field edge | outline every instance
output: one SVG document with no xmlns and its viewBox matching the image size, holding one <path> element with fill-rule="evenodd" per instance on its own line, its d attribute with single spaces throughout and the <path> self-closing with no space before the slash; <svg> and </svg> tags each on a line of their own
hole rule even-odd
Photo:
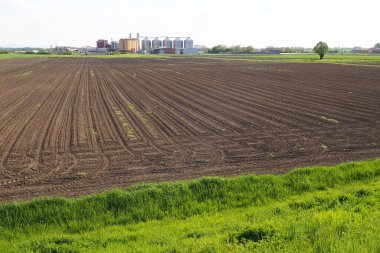
<svg viewBox="0 0 380 253">
<path fill-rule="evenodd" d="M 180 251 L 174 238 L 180 236 L 172 234 L 179 229 L 185 238 L 181 239 L 188 244 L 187 250 L 201 252 L 227 252 L 228 247 L 238 252 L 248 249 L 269 252 L 290 247 L 283 252 L 294 252 L 295 239 L 304 239 L 302 233 L 314 233 L 311 240 L 303 241 L 305 247 L 317 249 L 333 249 L 339 238 L 335 234 L 331 241 L 319 239 L 318 231 L 307 231 L 312 226 L 329 236 L 342 229 L 347 232 L 347 236 L 357 232 L 360 222 L 376 217 L 377 205 L 374 205 L 380 183 L 380 159 L 345 163 L 332 166 L 315 166 L 295 169 L 280 175 L 258 175 L 254 174 L 230 177 L 211 177 L 166 183 L 141 184 L 122 189 L 71 199 L 60 197 L 47 197 L 19 203 L 0 204 L 0 249 L 16 252 L 22 248 L 26 252 L 73 252 L 112 252 L 135 248 L 143 252 L 166 252 L 172 248 L 176 252 L 187 252 L 183 247 Z M 289 241 L 279 243 L 274 234 L 280 231 L 283 233 L 299 224 L 303 225 Z M 367 238 L 372 242 L 367 246 L 372 249 L 378 247 L 370 238 L 377 220 L 372 226 L 368 225 Z M 338 245 L 344 247 L 357 249 L 362 243 L 355 239 L 352 245 Z M 340 228 L 348 220 L 355 226 L 352 231 L 346 227 Z M 268 222 L 273 218 L 281 227 L 273 227 L 274 221 Z M 162 231 L 161 238 L 156 232 L 165 227 L 169 228 Z M 265 235 L 256 242 L 256 233 Z M 163 244 L 157 241 L 156 236 L 167 242 Z M 256 219 L 265 219 L 257 223 L 250 224 Z M 310 215 L 310 225 L 304 224 Z M 290 219 L 289 224 L 284 223 L 289 215 Z M 144 244 L 147 238 L 152 246 Z M 235 219 L 239 220 L 237 224 L 231 224 Z M 332 228 L 328 229 L 327 223 L 331 223 Z M 202 240 L 201 244 L 195 243 L 198 239 Z M 264 218 L 265 214 L 274 216 Z M 266 243 L 267 239 L 271 240 L 271 244 Z M 372 213 L 370 218 L 364 215 Z M 350 237 L 344 240 L 354 240 Z"/>
<path fill-rule="evenodd" d="M 142 221 L 154 218 L 160 219 L 166 216 L 160 210 L 159 214 L 153 212 L 162 209 L 172 210 L 173 207 L 185 207 L 186 201 L 200 204 L 207 203 L 201 207 L 210 211 L 219 211 L 227 207 L 248 205 L 254 203 L 260 204 L 265 199 L 277 200 L 287 196 L 295 195 L 318 190 L 324 190 L 358 181 L 369 180 L 380 176 L 380 158 L 371 160 L 343 163 L 330 166 L 316 166 L 295 168 L 283 174 L 252 174 L 224 177 L 201 177 L 196 179 L 180 180 L 171 182 L 149 183 L 141 183 L 124 188 L 116 188 L 103 192 L 72 198 L 56 196 L 39 197 L 30 200 L 5 203 L 0 203 L 0 227 L 23 227 L 33 225 L 30 221 L 34 221 L 37 223 L 50 224 L 64 223 L 75 217 L 80 218 L 83 214 L 81 209 L 90 207 L 105 213 L 110 212 L 127 214 L 127 211 L 135 211 L 139 208 L 156 207 L 149 217 L 129 217 L 131 222 Z M 241 199 L 241 193 L 245 194 L 253 191 L 258 195 L 245 200 Z M 53 220 L 48 215 L 58 216 L 63 215 L 71 219 Z M 177 216 L 186 216 L 191 215 L 188 211 L 181 214 L 173 213 Z M 17 225 L 17 220 L 21 219 L 20 215 L 24 215 L 23 223 Z M 238 203 L 231 202 L 235 196 L 240 196 Z M 68 216 L 66 212 L 77 214 Z M 215 208 L 214 203 L 221 205 Z M 39 209 L 39 213 L 31 212 Z M 194 213 L 200 214 L 200 209 Z M 95 218 L 91 214 L 88 218 Z M 168 197 L 177 198 L 172 200 Z M 131 207 L 132 202 L 135 206 Z"/>
</svg>

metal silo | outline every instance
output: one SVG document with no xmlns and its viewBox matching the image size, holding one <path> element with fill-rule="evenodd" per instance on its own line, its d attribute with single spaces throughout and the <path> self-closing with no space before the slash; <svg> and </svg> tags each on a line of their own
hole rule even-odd
<svg viewBox="0 0 380 253">
<path fill-rule="evenodd" d="M 152 42 L 152 48 L 154 49 L 162 47 L 162 41 L 157 38 L 155 38 Z"/>
<path fill-rule="evenodd" d="M 178 38 L 174 40 L 173 43 L 173 47 L 177 49 L 179 49 L 183 48 L 184 45 L 183 40 L 182 40 L 179 38 Z"/>
<path fill-rule="evenodd" d="M 152 41 L 147 38 L 146 37 L 143 41 L 142 39 L 142 50 L 146 52 L 147 53 L 149 53 L 151 51 L 152 45 Z"/>
<path fill-rule="evenodd" d="M 187 38 L 184 42 L 184 48 L 194 48 L 194 42 L 191 38 Z"/>
<path fill-rule="evenodd" d="M 164 41 L 163 39 L 163 47 L 166 48 L 173 48 L 173 41 L 171 40 L 167 37 Z"/>
<path fill-rule="evenodd" d="M 111 49 L 116 50 L 117 50 L 119 46 L 119 42 L 115 41 L 112 41 L 111 44 Z"/>
</svg>

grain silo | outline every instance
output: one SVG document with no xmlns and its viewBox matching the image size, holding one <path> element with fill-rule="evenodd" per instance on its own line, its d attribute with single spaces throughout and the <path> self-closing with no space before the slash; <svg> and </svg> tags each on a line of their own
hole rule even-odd
<svg viewBox="0 0 380 253">
<path fill-rule="evenodd" d="M 174 40 L 173 43 L 173 47 L 177 49 L 182 49 L 184 45 L 183 40 L 182 40 L 179 38 L 178 38 Z"/>
<path fill-rule="evenodd" d="M 184 48 L 194 48 L 194 42 L 191 38 L 187 38 L 184 42 Z"/>
<path fill-rule="evenodd" d="M 126 40 L 125 39 L 121 39 L 120 38 L 118 47 L 120 52 L 125 52 L 126 44 Z"/>
<path fill-rule="evenodd" d="M 116 50 L 119 48 L 119 42 L 115 41 L 112 41 L 111 44 L 111 49 Z"/>
<path fill-rule="evenodd" d="M 171 40 L 167 37 L 167 38 L 163 40 L 163 47 L 166 48 L 173 48 L 173 41 Z"/>
<path fill-rule="evenodd" d="M 152 41 L 152 49 L 154 49 L 162 47 L 162 41 L 160 39 L 156 38 Z"/>
<path fill-rule="evenodd" d="M 137 53 L 139 50 L 139 40 L 136 38 L 128 38 L 126 39 L 120 39 L 119 44 L 119 50 L 122 52 Z"/>
<path fill-rule="evenodd" d="M 152 41 L 147 38 L 146 37 L 143 41 L 142 39 L 142 50 L 147 53 L 149 53 L 151 51 L 152 47 Z"/>
</svg>

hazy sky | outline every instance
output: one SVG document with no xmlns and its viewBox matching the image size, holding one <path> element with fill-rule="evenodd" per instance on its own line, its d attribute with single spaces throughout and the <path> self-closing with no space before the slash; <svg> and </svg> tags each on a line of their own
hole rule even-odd
<svg viewBox="0 0 380 253">
<path fill-rule="evenodd" d="M 369 47 L 380 41 L 379 21 L 380 1 L 376 0 L 347 1 L 339 0 L 318 0 L 314 1 L 302 0 L 215 0 L 162 0 L 158 1 L 148 0 L 75 0 L 54 1 L 42 0 L 0 0 L 0 47 L 21 46 L 46 47 L 58 45 L 75 46 L 89 45 L 94 46 L 97 39 L 101 38 L 118 40 L 123 37 L 127 37 L 129 33 L 153 36 L 191 36 L 197 44 L 212 46 L 217 44 L 236 45 L 252 45 L 258 48 L 269 46 L 296 46 L 311 47 L 321 40 L 327 42 L 330 47 L 340 46 L 344 45 L 348 47 L 356 46 Z"/>
</svg>

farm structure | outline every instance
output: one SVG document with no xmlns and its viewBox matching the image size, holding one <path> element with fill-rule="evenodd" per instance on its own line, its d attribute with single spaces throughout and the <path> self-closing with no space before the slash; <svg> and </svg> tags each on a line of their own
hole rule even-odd
<svg viewBox="0 0 380 253">
<path fill-rule="evenodd" d="M 103 49 L 107 48 L 108 44 L 108 41 L 103 39 L 101 39 L 97 41 L 97 48 L 103 48 Z"/>
<path fill-rule="evenodd" d="M 143 182 L 154 182 L 192 178 L 209 175 L 234 175 L 250 173 L 282 173 L 294 167 L 334 163 L 378 157 L 380 153 L 380 74 L 377 67 L 368 67 L 322 64 L 270 63 L 193 58 L 143 59 L 53 58 L 49 59 L 0 60 L 0 202 L 49 195 L 62 195 L 72 197 Z"/>
<path fill-rule="evenodd" d="M 120 39 L 118 45 L 120 52 L 123 52 L 136 53 L 140 50 L 139 47 L 139 40 L 135 38 L 129 38 L 125 39 Z"/>
<path fill-rule="evenodd" d="M 146 53 L 161 54 L 177 54 L 196 55 L 200 52 L 199 48 L 194 48 L 194 41 L 189 37 L 183 40 L 184 37 L 176 37 L 172 40 L 173 37 L 167 37 L 163 40 L 156 36 L 153 40 L 150 40 L 151 37 L 145 37 L 141 42 L 141 53 L 148 54 Z"/>
</svg>

